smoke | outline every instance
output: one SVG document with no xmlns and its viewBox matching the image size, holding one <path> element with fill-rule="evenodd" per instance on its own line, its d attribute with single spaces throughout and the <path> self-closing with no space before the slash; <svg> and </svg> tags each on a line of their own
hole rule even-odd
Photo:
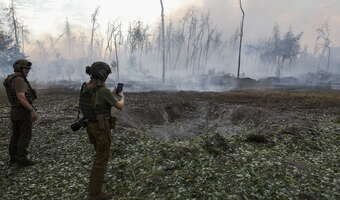
<svg viewBox="0 0 340 200">
<path fill-rule="evenodd" d="M 340 46 L 340 38 L 335 36 L 340 35 L 340 29 L 336 28 L 340 26 L 340 16 L 339 11 L 340 5 L 340 1 L 336 0 L 329 0 L 325 1 L 319 0 L 289 0 L 283 1 L 261 0 L 242 0 L 246 12 L 245 25 L 245 40 L 253 40 L 270 35 L 274 24 L 279 24 L 283 31 L 287 31 L 290 27 L 297 32 L 304 32 L 304 36 L 302 40 L 303 45 L 307 45 L 313 47 L 317 36 L 315 30 L 327 21 L 328 21 L 331 30 L 331 34 L 334 46 Z M 215 22 L 220 25 L 223 26 L 226 31 L 230 32 L 239 26 L 240 22 L 241 13 L 239 9 L 238 0 L 201 0 L 203 7 L 207 10 L 209 10 Z"/>
<path fill-rule="evenodd" d="M 105 24 L 101 21 L 97 24 L 94 36 L 94 50 L 90 49 L 91 28 L 89 16 L 86 22 L 82 13 L 72 15 L 68 18 L 59 18 L 57 31 L 39 37 L 30 43 L 25 51 L 33 62 L 33 69 L 30 75 L 31 79 L 42 82 L 57 83 L 63 81 L 81 82 L 88 79 L 85 73 L 85 66 L 99 60 L 112 64 L 114 74 L 110 76 L 110 82 L 130 82 L 134 90 L 160 89 L 159 85 L 172 88 L 189 90 L 194 89 L 219 90 L 219 85 L 227 83 L 212 81 L 213 78 L 234 77 L 237 71 L 237 62 L 241 14 L 238 0 L 200 0 L 185 6 L 171 13 L 166 13 L 166 85 L 161 84 L 162 70 L 160 30 L 160 23 L 149 24 L 142 21 L 131 21 L 123 23 L 119 19 L 111 20 L 110 24 Z M 335 35 L 340 33 L 335 27 L 340 27 L 340 17 L 336 9 L 340 7 L 340 2 L 333 0 L 325 2 L 318 0 L 289 0 L 285 1 L 257 0 L 242 0 L 246 14 L 244 28 L 244 45 L 241 66 L 241 76 L 258 79 L 275 75 L 277 64 L 273 63 L 264 63 L 259 54 L 250 54 L 247 46 L 267 42 L 273 36 L 273 28 L 276 23 L 280 28 L 282 38 L 286 32 L 291 31 L 295 34 L 303 32 L 300 44 L 301 53 L 304 49 L 304 45 L 308 45 L 307 51 L 297 57 L 295 61 L 284 66 L 281 76 L 298 76 L 311 72 L 315 73 L 319 70 L 325 70 L 327 60 L 325 55 L 312 55 L 317 35 L 316 29 L 326 22 L 328 22 L 330 30 L 331 47 L 339 45 L 340 41 Z M 334 56 L 331 60 L 331 67 L 328 72 L 338 73 L 339 59 Z M 117 28 L 120 23 L 124 27 L 118 35 L 115 44 L 114 37 L 110 36 L 113 25 Z M 70 12 L 74 9 L 75 4 L 67 4 L 64 9 Z M 87 8 L 90 16 L 95 8 Z M 106 13 L 98 12 L 100 17 Z M 119 63 L 118 68 L 112 63 Z"/>
<path fill-rule="evenodd" d="M 319 0 L 291 0 L 283 1 L 261 0 L 242 0 L 243 6 L 245 11 L 244 40 L 245 45 L 253 44 L 268 39 L 272 34 L 275 23 L 280 27 L 281 35 L 291 30 L 295 33 L 304 32 L 300 42 L 301 52 L 306 46 L 307 54 L 313 54 L 315 47 L 318 34 L 316 30 L 327 23 L 329 28 L 329 38 L 331 41 L 331 51 L 333 51 L 330 63 L 332 67 L 328 70 L 333 73 L 339 73 L 340 60 L 336 56 L 336 47 L 340 45 L 340 38 L 336 36 L 340 34 L 340 29 L 336 28 L 340 26 L 340 16 L 338 9 L 340 6 L 340 1 L 334 0 L 325 1 Z M 204 9 L 210 12 L 212 20 L 223 30 L 228 38 L 240 27 L 241 13 L 239 6 L 239 0 L 201 0 L 201 4 Z M 287 66 L 287 70 L 283 71 L 283 76 L 296 76 L 306 73 L 314 73 L 320 70 L 326 70 L 326 58 L 319 55 L 308 55 L 302 59 L 300 55 L 299 61 L 291 66 Z M 259 61 L 259 58 L 248 55 L 242 55 L 242 66 L 241 70 L 248 76 L 255 78 L 259 78 L 274 75 L 276 66 L 267 66 Z"/>
</svg>

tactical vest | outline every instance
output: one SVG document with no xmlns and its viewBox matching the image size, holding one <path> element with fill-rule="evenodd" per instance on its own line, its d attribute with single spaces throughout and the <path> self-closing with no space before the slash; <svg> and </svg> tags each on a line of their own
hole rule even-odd
<svg viewBox="0 0 340 200">
<path fill-rule="evenodd" d="M 101 115 L 110 116 L 111 114 L 111 107 L 110 107 L 103 105 L 96 105 L 96 98 L 98 90 L 103 86 L 92 88 L 86 88 L 86 83 L 84 83 L 81 88 L 79 100 L 79 106 L 82 113 L 85 118 L 91 121 L 96 121 L 97 119 L 97 115 Z"/>
<path fill-rule="evenodd" d="M 28 86 L 28 90 L 29 91 L 25 92 L 25 96 L 28 102 L 32 105 L 33 102 L 37 97 L 35 90 L 31 87 L 27 79 L 23 75 L 11 74 L 12 75 L 8 75 L 3 84 L 6 90 L 6 93 L 9 101 L 12 107 L 20 107 L 22 106 L 18 99 L 16 95 L 16 92 L 13 84 L 13 80 L 18 77 L 22 77 Z"/>
</svg>

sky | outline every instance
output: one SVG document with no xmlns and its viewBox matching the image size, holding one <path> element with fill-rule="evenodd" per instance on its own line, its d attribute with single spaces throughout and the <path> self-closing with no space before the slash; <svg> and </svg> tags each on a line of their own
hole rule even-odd
<svg viewBox="0 0 340 200">
<path fill-rule="evenodd" d="M 280 24 L 281 32 L 288 31 L 290 27 L 295 33 L 304 32 L 302 39 L 302 42 L 311 47 L 314 45 L 316 37 L 316 29 L 326 22 L 328 22 L 330 30 L 330 37 L 332 41 L 332 46 L 340 46 L 340 0 L 242 0 L 246 14 L 245 21 L 245 33 L 244 37 L 250 39 L 267 36 L 271 34 L 275 23 Z M 211 13 L 218 24 L 230 24 L 225 26 L 228 30 L 234 25 L 235 27 L 239 25 L 240 17 L 240 12 L 237 4 L 238 0 L 203 0 L 202 6 L 209 10 L 213 11 Z"/>
<path fill-rule="evenodd" d="M 56 32 L 64 26 L 66 19 L 72 24 L 78 24 L 90 28 L 90 21 L 91 15 L 98 6 L 99 8 L 98 20 L 102 27 L 106 27 L 106 24 L 111 21 L 118 20 L 127 23 L 134 20 L 140 20 L 148 24 L 152 24 L 158 21 L 160 14 L 160 0 L 77 0 L 30 0 L 29 2 L 22 0 L 17 0 L 18 14 L 20 18 L 27 26 L 33 34 L 48 32 L 50 33 L 54 31 Z M 194 0 L 164 0 L 165 11 L 170 12 L 194 2 Z M 3 4 L 8 4 L 10 0 L 0 0 Z"/>
<path fill-rule="evenodd" d="M 134 20 L 140 20 L 148 24 L 152 24 L 160 20 L 160 0 L 54 0 L 16 0 L 18 3 L 18 14 L 20 18 L 34 36 L 44 33 L 59 35 L 65 23 L 66 19 L 72 24 L 80 25 L 86 28 L 90 28 L 90 17 L 96 7 L 100 7 L 98 18 L 102 28 L 105 28 L 107 23 L 116 19 L 127 23 Z M 267 37 L 271 34 L 274 24 L 279 24 L 282 32 L 287 31 L 290 27 L 295 33 L 304 32 L 302 42 L 307 45 L 313 46 L 317 35 L 315 30 L 324 23 L 328 21 L 331 33 L 332 46 L 340 46 L 340 0 L 242 0 L 246 14 L 245 23 L 245 40 L 255 40 L 259 38 Z M 238 5 L 238 0 L 163 0 L 166 16 L 174 16 L 186 7 L 193 5 L 199 7 L 203 7 L 205 11 L 209 11 L 215 23 L 227 32 L 232 33 L 239 27 L 241 14 Z M 3 5 L 8 4 L 10 0 L 0 0 Z"/>
</svg>

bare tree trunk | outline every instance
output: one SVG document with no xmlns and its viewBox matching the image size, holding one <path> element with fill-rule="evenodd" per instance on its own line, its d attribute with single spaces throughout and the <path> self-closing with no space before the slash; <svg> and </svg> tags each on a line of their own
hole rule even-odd
<svg viewBox="0 0 340 200">
<path fill-rule="evenodd" d="M 244 19 L 245 15 L 242 5 L 242 0 L 239 0 L 240 10 L 241 8 L 242 14 L 241 26 L 240 37 L 239 53 L 238 58 L 238 65 L 237 78 L 239 79 L 240 70 L 241 60 L 241 55 L 242 45 L 243 35 L 243 31 Z"/>
<path fill-rule="evenodd" d="M 188 33 L 189 35 L 187 41 L 186 57 L 186 61 L 185 65 L 187 69 L 188 70 L 189 70 L 190 64 L 190 53 L 191 41 L 194 34 L 194 30 L 196 27 L 195 20 L 196 22 L 196 16 L 195 18 L 194 14 L 192 10 L 191 22 L 190 20 L 189 31 L 188 29 L 189 33 Z"/>
<path fill-rule="evenodd" d="M 277 68 L 275 74 L 277 78 L 280 78 L 281 72 L 281 62 L 279 61 L 277 65 Z"/>
<path fill-rule="evenodd" d="M 118 34 L 116 34 L 114 38 L 115 53 L 116 62 L 117 74 L 117 80 L 119 80 L 119 66 L 118 51 L 117 38 Z"/>
<path fill-rule="evenodd" d="M 199 36 L 200 34 L 199 41 L 199 48 L 198 59 L 198 63 L 197 67 L 198 69 L 198 73 L 202 72 L 201 71 L 202 65 L 202 57 L 204 46 L 204 38 L 206 34 L 206 31 L 204 30 L 209 30 L 208 25 L 208 17 L 207 15 L 205 19 L 201 19 L 203 20 L 201 25 L 201 30 Z"/>
<path fill-rule="evenodd" d="M 71 49 L 73 48 L 71 48 L 72 44 L 72 36 L 71 27 L 68 21 L 68 20 L 67 18 L 65 25 L 65 34 L 67 42 L 67 53 L 70 59 L 71 58 L 73 57 L 73 53 Z"/>
<path fill-rule="evenodd" d="M 184 30 L 185 28 L 186 20 L 183 19 L 183 23 L 180 32 L 181 30 L 180 35 L 181 41 L 182 42 L 176 43 L 180 45 L 176 47 L 177 49 L 177 54 L 175 60 L 174 67 L 175 71 L 177 68 L 177 64 L 180 58 L 181 52 L 182 52 L 182 48 L 185 44 Z"/>
<path fill-rule="evenodd" d="M 327 49 L 328 47 L 328 52 L 327 65 L 327 72 L 331 71 L 330 70 L 330 59 L 331 53 L 331 49 L 328 45 Z"/>
<path fill-rule="evenodd" d="M 176 50 L 177 52 L 174 63 L 174 67 L 172 67 L 176 70 L 177 69 L 177 65 L 180 59 L 180 56 L 182 52 L 182 47 L 183 43 L 182 43 L 180 44 L 178 45 L 180 46 L 176 46 Z"/>
<path fill-rule="evenodd" d="M 94 39 L 94 35 L 96 27 L 94 26 L 96 26 L 96 22 L 99 9 L 99 7 L 97 7 L 91 17 L 92 27 L 91 31 L 90 46 L 90 58 L 92 61 L 93 57 L 93 53 Z"/>
<path fill-rule="evenodd" d="M 22 43 L 22 52 L 24 55 L 25 51 L 25 46 L 24 41 L 25 43 L 24 29 L 24 25 L 22 25 L 21 29 Z"/>
<path fill-rule="evenodd" d="M 173 62 L 172 55 L 172 51 L 173 47 L 172 49 L 173 44 L 172 39 L 172 28 L 173 26 L 171 21 L 169 21 L 169 25 L 167 27 L 166 36 L 165 34 L 166 40 L 165 38 L 166 42 L 165 41 L 166 45 L 166 51 L 165 55 L 166 53 L 166 58 L 165 60 L 167 61 L 166 66 L 168 66 L 168 72 L 173 66 L 172 60 Z"/>
<path fill-rule="evenodd" d="M 104 57 L 106 57 L 107 53 L 107 51 L 109 51 L 108 56 L 108 58 L 110 58 L 112 54 L 112 41 L 114 37 L 115 32 L 116 32 L 117 27 L 113 24 L 108 23 L 107 34 L 107 42 L 106 47 L 104 53 Z"/>
<path fill-rule="evenodd" d="M 209 54 L 211 42 L 214 32 L 214 30 L 211 30 L 210 32 L 210 27 L 208 27 L 208 34 L 206 43 L 205 48 L 205 64 L 204 62 L 205 67 L 208 67 L 208 64 Z"/>
<path fill-rule="evenodd" d="M 203 29 L 201 28 L 194 39 L 193 44 L 193 49 L 191 57 L 191 61 L 193 70 L 193 74 L 195 74 L 197 73 L 199 69 L 199 65 L 200 59 L 199 60 L 200 45 L 200 41 L 203 33 Z M 196 64 L 195 62 L 196 60 Z"/>
<path fill-rule="evenodd" d="M 15 37 L 16 46 L 19 47 L 19 42 L 18 31 L 18 27 L 17 20 L 15 16 L 14 0 L 11 0 L 11 5 L 10 9 L 12 20 L 13 26 Z"/>
<path fill-rule="evenodd" d="M 197 38 L 197 25 L 198 21 L 196 15 L 193 13 L 189 29 L 189 34 L 187 50 L 188 55 L 187 56 L 187 60 L 186 64 L 188 69 L 190 70 L 191 68 L 191 72 L 194 73 L 195 69 L 194 68 L 193 61 L 193 57 L 195 56 L 197 48 L 196 44 Z M 191 52 L 189 51 L 191 50 Z M 191 46 L 191 49 L 190 48 Z"/>
<path fill-rule="evenodd" d="M 161 8 L 161 12 L 162 28 L 162 80 L 164 84 L 165 82 L 165 67 L 166 69 L 165 62 L 165 38 L 164 21 L 164 9 L 163 2 L 164 1 L 160 0 Z"/>
</svg>

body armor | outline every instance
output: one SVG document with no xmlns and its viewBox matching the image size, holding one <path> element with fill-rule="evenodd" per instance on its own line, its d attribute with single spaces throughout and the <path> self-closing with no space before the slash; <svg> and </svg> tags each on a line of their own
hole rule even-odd
<svg viewBox="0 0 340 200">
<path fill-rule="evenodd" d="M 84 83 L 81 88 L 79 102 L 79 106 L 82 113 L 84 117 L 90 121 L 97 121 L 99 115 L 104 116 L 108 116 L 108 118 L 111 114 L 111 107 L 103 105 L 96 105 L 96 97 L 97 91 L 103 86 L 92 88 L 86 88 L 86 83 Z"/>
<path fill-rule="evenodd" d="M 13 83 L 14 79 L 18 77 L 22 77 L 25 81 L 28 86 L 28 91 L 26 92 L 25 93 L 26 98 L 31 105 L 32 105 L 34 99 L 35 100 L 37 98 L 35 90 L 33 89 L 32 88 L 26 78 L 22 75 L 21 75 L 11 74 L 13 75 L 9 75 L 5 80 L 3 84 L 5 86 L 8 99 L 12 107 L 20 107 L 22 106 L 18 99 L 16 95 L 16 92 Z"/>
</svg>

